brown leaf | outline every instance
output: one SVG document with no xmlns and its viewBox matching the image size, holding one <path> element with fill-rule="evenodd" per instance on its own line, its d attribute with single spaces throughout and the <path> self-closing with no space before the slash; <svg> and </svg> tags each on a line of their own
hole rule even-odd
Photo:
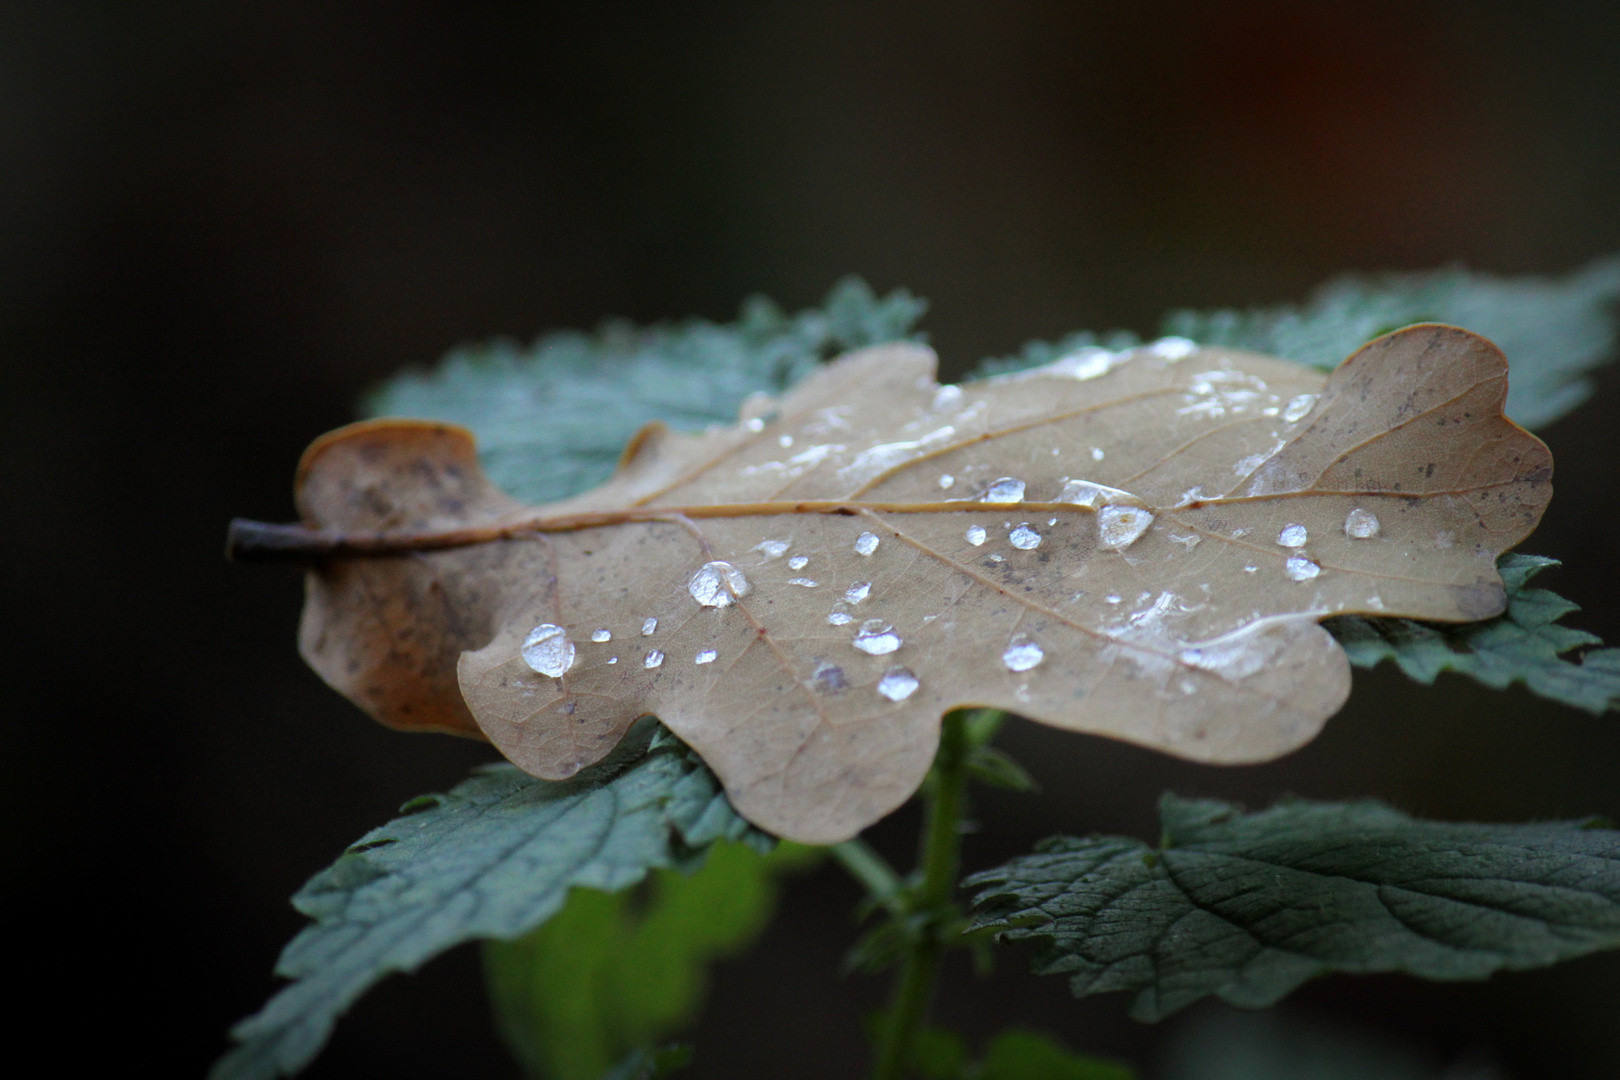
<svg viewBox="0 0 1620 1080">
<path fill-rule="evenodd" d="M 562 779 L 606 754 L 636 717 L 652 712 L 706 759 L 744 816 L 774 833 L 817 844 L 849 837 L 908 798 L 930 766 L 943 711 L 965 705 L 1001 707 L 1053 726 L 1116 737 L 1202 762 L 1271 760 L 1309 741 L 1349 692 L 1347 659 L 1317 619 L 1346 612 L 1471 621 L 1499 613 L 1504 598 L 1494 559 L 1533 530 L 1550 495 L 1551 454 L 1502 414 L 1507 364 L 1493 344 L 1458 328 L 1428 325 L 1392 333 L 1359 350 L 1330 377 L 1271 358 L 1168 340 L 1120 355 L 1092 349 L 1030 372 L 956 387 L 936 385 L 931 351 L 898 344 L 856 352 L 820 370 L 776 402 L 752 401 L 738 426 L 683 436 L 653 424 L 632 442 L 616 476 L 595 491 L 538 509 L 496 492 L 478 468 L 470 434 L 446 425 L 384 421 L 347 427 L 313 444 L 299 471 L 302 530 L 262 528 L 259 539 L 323 558 L 310 575 L 301 649 L 323 677 L 389 725 L 484 733 L 510 760 L 537 776 Z"/>
</svg>

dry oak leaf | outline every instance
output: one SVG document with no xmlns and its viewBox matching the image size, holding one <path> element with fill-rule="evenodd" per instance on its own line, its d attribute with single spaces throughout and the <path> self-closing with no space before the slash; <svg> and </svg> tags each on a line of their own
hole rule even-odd
<svg viewBox="0 0 1620 1080">
<path fill-rule="evenodd" d="M 637 716 L 655 714 L 715 770 L 740 813 L 769 832 L 809 843 L 838 842 L 877 820 L 915 792 L 934 755 L 943 711 L 989 705 L 1069 730 L 1111 736 L 1201 762 L 1242 763 L 1275 759 L 1310 740 L 1349 693 L 1346 656 L 1317 620 L 1346 612 L 1458 621 L 1490 618 L 1504 607 L 1495 558 L 1533 530 L 1551 494 L 1547 447 L 1503 416 L 1507 363 L 1493 344 L 1455 326 L 1421 325 L 1387 335 L 1361 348 L 1329 376 L 1277 359 L 1170 339 L 1125 352 L 1085 349 L 1040 369 L 958 386 L 937 385 L 932 351 L 903 343 L 860 350 L 823 367 L 778 400 L 751 399 L 738 425 L 685 436 L 651 424 L 629 445 L 617 474 L 597 490 L 538 508 L 512 501 L 486 481 L 464 429 L 415 421 L 371 421 L 328 434 L 306 452 L 297 483 L 303 526 L 250 528 L 237 538 L 242 553 L 273 547 L 312 558 L 301 651 L 324 678 L 386 724 L 481 733 L 526 772 L 563 779 L 608 753 Z"/>
</svg>

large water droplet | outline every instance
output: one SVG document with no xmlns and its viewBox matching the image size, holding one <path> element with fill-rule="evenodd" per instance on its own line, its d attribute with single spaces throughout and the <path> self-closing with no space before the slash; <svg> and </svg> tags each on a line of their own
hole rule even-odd
<svg viewBox="0 0 1620 1080">
<path fill-rule="evenodd" d="M 1297 523 L 1292 523 L 1285 526 L 1279 533 L 1276 541 L 1278 545 L 1291 548 L 1302 548 L 1307 544 L 1308 535 L 1306 527 Z"/>
<path fill-rule="evenodd" d="M 871 582 L 859 582 L 851 585 L 844 595 L 844 602 L 852 604 L 857 604 L 869 597 L 871 590 Z"/>
<path fill-rule="evenodd" d="M 809 560 L 807 556 L 800 555 L 789 558 L 788 566 L 793 570 L 799 570 L 804 568 L 807 564 Z"/>
<path fill-rule="evenodd" d="M 643 663 L 645 668 L 650 669 L 654 669 L 660 667 L 664 660 L 664 652 L 654 649 L 646 653 Z"/>
<path fill-rule="evenodd" d="M 767 560 L 774 560 L 785 554 L 789 547 L 789 543 L 781 540 L 767 540 L 755 546 L 753 550 L 761 552 Z"/>
<path fill-rule="evenodd" d="M 1346 518 L 1344 525 L 1344 530 L 1347 536 L 1353 539 L 1365 539 L 1377 536 L 1380 530 L 1380 523 L 1375 514 L 1360 508 L 1355 508 L 1350 511 Z"/>
<path fill-rule="evenodd" d="M 710 561 L 695 572 L 689 582 L 688 589 L 691 596 L 702 606 L 724 608 L 749 593 L 751 586 L 741 570 L 726 561 Z"/>
<path fill-rule="evenodd" d="M 920 682 L 916 676 L 910 669 L 898 666 L 888 669 L 877 684 L 877 690 L 880 695 L 892 702 L 899 702 L 907 699 L 918 689 Z"/>
<path fill-rule="evenodd" d="M 885 655 L 895 652 L 902 644 L 901 638 L 893 632 L 892 626 L 878 619 L 872 619 L 863 622 L 852 642 L 855 648 L 869 655 Z"/>
<path fill-rule="evenodd" d="M 649 617 L 644 620 L 641 629 L 641 634 L 644 636 L 650 635 L 656 631 L 658 624 L 658 619 L 655 617 Z"/>
<path fill-rule="evenodd" d="M 1002 661 L 1009 671 L 1020 672 L 1031 670 L 1044 660 L 1044 649 L 1027 635 L 1020 634 L 1013 637 L 1002 654 Z"/>
<path fill-rule="evenodd" d="M 1198 347 L 1196 343 L 1186 338 L 1173 336 L 1160 339 L 1148 347 L 1148 351 L 1154 355 L 1175 362 L 1180 360 L 1197 351 Z"/>
<path fill-rule="evenodd" d="M 612 637 L 611 631 L 605 628 L 592 631 L 591 640 L 598 643 L 610 641 Z"/>
<path fill-rule="evenodd" d="M 986 531 L 982 526 L 974 525 L 968 528 L 965 535 L 967 542 L 974 546 L 980 546 L 986 541 L 987 535 Z"/>
<path fill-rule="evenodd" d="M 841 611 L 834 611 L 828 614 L 827 620 L 829 624 L 837 626 L 847 625 L 853 621 L 853 617 L 848 613 Z"/>
<path fill-rule="evenodd" d="M 697 653 L 693 661 L 699 665 L 703 665 L 711 663 L 717 658 L 717 650 L 707 649 Z"/>
<path fill-rule="evenodd" d="M 1321 569 L 1319 565 L 1305 556 L 1296 554 L 1289 557 L 1285 565 L 1285 572 L 1290 579 L 1297 582 L 1302 582 L 1315 578 L 1319 574 Z"/>
<path fill-rule="evenodd" d="M 576 654 L 575 645 L 567 636 L 563 628 L 553 624 L 545 623 L 537 626 L 527 634 L 520 651 L 521 657 L 528 666 L 537 673 L 552 677 L 560 677 L 573 665 Z"/>
<path fill-rule="evenodd" d="M 1032 550 L 1040 545 L 1042 537 L 1026 523 L 1022 523 L 1012 530 L 1009 536 L 1009 542 L 1016 548 L 1022 550 Z"/>
<path fill-rule="evenodd" d="M 1009 477 L 1004 477 L 998 479 L 991 484 L 982 497 L 982 501 L 990 503 L 1012 504 L 1020 502 L 1024 499 L 1025 489 L 1025 483 L 1021 480 Z"/>
<path fill-rule="evenodd" d="M 1100 544 L 1103 548 L 1111 550 L 1123 550 L 1140 538 L 1153 522 L 1155 516 L 1140 507 L 1111 505 L 1102 507 L 1097 513 Z"/>
<path fill-rule="evenodd" d="M 880 541 L 876 535 L 868 531 L 860 534 L 855 541 L 854 549 L 857 554 L 864 556 L 870 556 L 878 548 Z"/>
<path fill-rule="evenodd" d="M 1282 412 L 1283 419 L 1289 423 L 1297 422 L 1309 414 L 1318 399 L 1318 395 L 1306 394 L 1297 396 L 1290 400 Z"/>
</svg>

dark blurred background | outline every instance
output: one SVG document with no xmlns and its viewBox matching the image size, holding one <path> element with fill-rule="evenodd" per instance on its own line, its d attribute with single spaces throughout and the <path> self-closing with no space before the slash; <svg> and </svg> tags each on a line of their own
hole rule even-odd
<svg viewBox="0 0 1620 1080">
<path fill-rule="evenodd" d="M 366 386 L 471 338 L 592 325 L 605 316 L 728 318 L 751 291 L 802 308 L 846 272 L 931 298 L 927 328 L 948 370 L 1076 328 L 1152 330 L 1165 308 L 1286 302 L 1340 271 L 1465 266 L 1502 273 L 1561 273 L 1620 247 L 1620 6 L 1595 2 L 689 3 L 57 3 L 0 4 L 0 407 L 7 621 L 0 756 L 7 926 L 21 947 L 9 981 L 31 1004 L 13 1018 L 17 1046 L 70 1024 L 54 1052 L 71 1073 L 151 1063 L 167 1075 L 197 1075 L 223 1047 L 225 1028 L 268 996 L 275 952 L 301 925 L 286 896 L 409 796 L 450 786 L 492 751 L 471 742 L 387 733 L 323 687 L 294 654 L 298 574 L 222 562 L 228 517 L 291 518 L 291 470 L 306 440 L 349 419 Z M 1240 798 L 1382 796 L 1415 813 L 1492 821 L 1620 812 L 1620 732 L 1614 722 L 1449 678 L 1425 690 L 1387 671 L 1358 677 L 1353 702 L 1308 749 L 1268 767 L 1220 771 L 1019 723 L 1005 738 L 1047 785 L 1042 797 L 985 797 L 968 864 L 979 869 L 1054 831 L 1154 833 L 1158 791 Z M 1620 957 L 1605 956 L 1474 985 L 1340 977 L 1306 987 L 1282 1015 L 1408 1042 L 1439 1062 L 1483 1054 L 1520 1079 L 1620 1077 Z M 855 891 L 830 869 L 797 883 L 760 950 L 718 970 L 711 1009 L 698 1031 L 698 1077 L 834 1077 L 863 1068 L 857 1021 L 884 984 L 837 975 Z M 516 1077 L 487 1021 L 475 952 L 462 950 L 381 987 L 345 1020 L 311 1077 Z M 1620 372 L 1606 373 L 1597 400 L 1545 433 L 1559 458 L 1559 495 L 1529 550 L 1569 560 L 1547 582 L 1588 606 L 1576 623 L 1620 641 L 1613 472 Z M 1191 1020 L 1136 1026 L 1121 999 L 1070 1000 L 1061 979 L 1036 979 L 1011 955 L 988 984 L 952 970 L 939 1015 L 976 1035 L 1021 1022 L 1152 1068 Z M 908 858 L 915 820 L 904 811 L 876 833 L 895 858 Z"/>
</svg>

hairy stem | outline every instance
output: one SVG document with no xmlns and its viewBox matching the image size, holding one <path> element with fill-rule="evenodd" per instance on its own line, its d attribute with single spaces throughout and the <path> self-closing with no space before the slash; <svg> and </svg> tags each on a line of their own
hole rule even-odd
<svg viewBox="0 0 1620 1080">
<path fill-rule="evenodd" d="M 857 837 L 831 846 L 830 853 L 849 874 L 866 889 L 873 901 L 881 904 L 892 916 L 901 917 L 905 914 L 904 884 L 899 876 L 882 856 L 863 840 Z"/>
<path fill-rule="evenodd" d="M 951 921 L 949 915 L 959 867 L 960 833 L 969 746 L 965 713 L 955 710 L 944 717 L 940 746 L 935 763 L 933 788 L 928 799 L 922 854 L 923 879 L 911 902 L 912 913 L 924 916 L 922 927 L 908 942 L 894 990 L 873 1076 L 875 1080 L 901 1080 L 908 1073 L 918 1033 L 925 1022 L 945 944 L 941 933 Z"/>
</svg>

